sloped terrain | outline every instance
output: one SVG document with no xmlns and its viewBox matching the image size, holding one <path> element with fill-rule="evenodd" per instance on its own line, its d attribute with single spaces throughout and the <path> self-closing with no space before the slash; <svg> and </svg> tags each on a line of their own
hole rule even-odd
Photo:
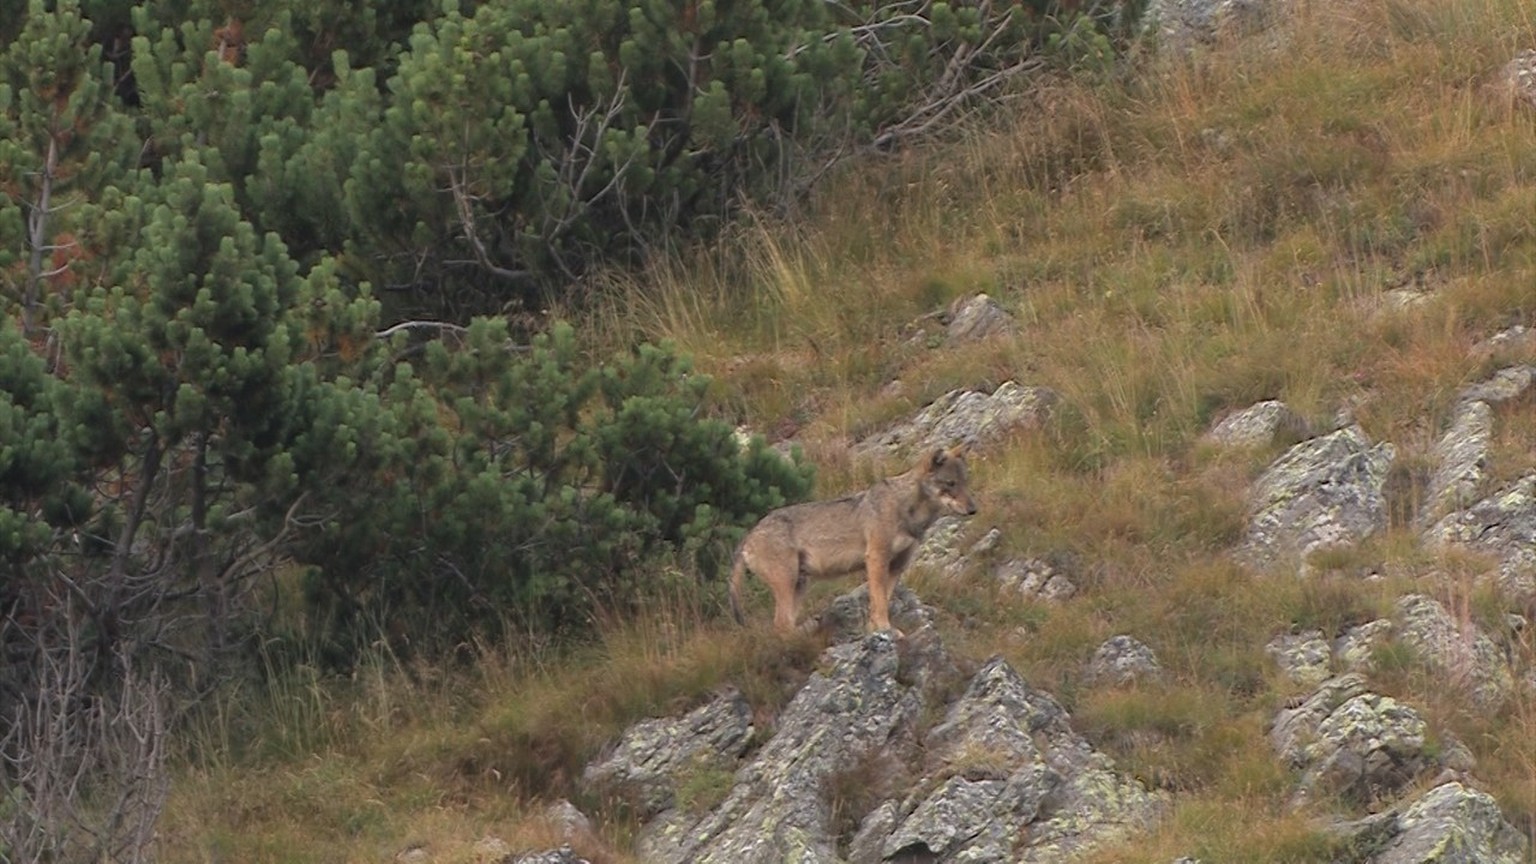
<svg viewBox="0 0 1536 864">
<path fill-rule="evenodd" d="M 194 844 L 215 825 L 229 844 L 323 800 L 291 829 L 295 848 L 355 814 L 354 840 L 327 847 L 335 860 L 718 861 L 1522 861 L 1536 829 L 1536 714 L 1532 612 L 1536 591 L 1536 387 L 1536 118 L 1518 61 L 1536 42 L 1530 5 L 1512 0 L 1361 0 L 1338 4 L 1284 4 L 1235 30 L 1182 36 L 1178 53 L 1139 57 L 1134 71 L 1043 83 L 1008 116 L 959 130 L 951 141 L 827 179 L 815 203 L 790 224 L 764 219 L 708 251 L 620 280 L 627 290 L 585 330 L 594 343 L 664 336 L 694 355 L 731 419 L 819 466 L 819 496 L 839 495 L 903 468 L 915 448 L 972 437 L 976 518 L 937 526 L 908 581 L 904 643 L 862 633 L 862 609 L 850 583 L 824 588 L 807 602 L 827 626 L 786 638 L 770 635 L 761 591 L 745 631 L 720 621 L 718 597 L 681 594 L 632 620 L 602 623 L 597 650 L 486 671 L 444 711 L 431 688 L 369 730 L 264 770 L 265 797 L 241 800 L 218 769 L 182 783 L 165 830 Z M 544 809 L 568 797 L 591 824 L 570 828 Z"/>
</svg>

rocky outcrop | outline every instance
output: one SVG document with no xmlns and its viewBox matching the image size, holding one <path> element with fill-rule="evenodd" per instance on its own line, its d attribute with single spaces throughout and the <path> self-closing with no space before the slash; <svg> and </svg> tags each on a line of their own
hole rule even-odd
<svg viewBox="0 0 1536 864">
<path fill-rule="evenodd" d="M 1042 558 L 1024 558 L 1005 561 L 994 568 L 992 574 L 1002 588 L 1014 591 L 1023 599 L 1047 602 L 1062 602 L 1076 595 L 1077 587 L 1058 564 Z"/>
<path fill-rule="evenodd" d="M 1388 837 L 1383 850 L 1369 860 L 1374 864 L 1459 864 L 1464 861 L 1482 864 L 1517 864 L 1528 860 L 1529 842 L 1525 836 L 1504 819 L 1498 805 L 1490 795 L 1455 782 L 1449 782 L 1429 790 L 1395 817 L 1383 833 Z"/>
<path fill-rule="evenodd" d="M 570 846 L 565 846 L 558 849 L 535 853 L 531 853 L 502 859 L 510 864 L 590 864 L 588 859 L 581 857 Z"/>
<path fill-rule="evenodd" d="M 1489 555 L 1499 561 L 1500 578 L 1508 592 L 1524 600 L 1536 597 L 1536 475 L 1527 475 L 1466 508 L 1449 514 L 1439 520 L 1425 532 L 1426 542 L 1431 546 L 1458 546 Z"/>
<path fill-rule="evenodd" d="M 983 293 L 962 298 L 951 305 L 946 316 L 945 342 L 954 345 L 983 340 L 996 336 L 1011 334 L 1017 330 L 1012 316 L 987 294 Z"/>
<path fill-rule="evenodd" d="M 1303 558 L 1319 550 L 1353 545 L 1388 526 L 1388 510 L 1383 488 L 1395 456 L 1395 449 L 1390 443 L 1372 444 L 1357 425 L 1294 445 L 1268 467 L 1254 484 L 1250 497 L 1252 509 L 1241 555 L 1250 563 L 1264 568 L 1291 556 Z"/>
<path fill-rule="evenodd" d="M 1522 364 L 1502 368 L 1487 379 L 1465 387 L 1458 394 L 1456 410 L 1450 427 L 1430 454 L 1435 466 L 1426 490 L 1425 505 L 1419 516 L 1425 543 L 1432 547 L 1460 546 L 1494 557 L 1499 563 L 1499 580 L 1505 592 L 1523 603 L 1536 599 L 1536 477 L 1531 474 L 1485 496 L 1489 474 L 1494 421 L 1494 406 L 1526 397 L 1536 380 L 1536 367 Z M 1523 328 L 1498 335 L 1510 343 L 1524 338 Z"/>
<path fill-rule="evenodd" d="M 956 517 L 943 517 L 931 527 L 913 558 L 912 567 L 916 569 L 929 569 L 951 577 L 959 577 L 970 566 L 981 564 L 1003 589 L 1017 593 L 1020 598 L 1034 601 L 1057 602 L 1068 599 L 1075 595 L 1077 588 L 1061 564 L 1040 557 L 997 559 L 992 554 L 1001 540 L 1001 532 L 994 527 L 963 552 L 961 536 L 967 521 Z"/>
<path fill-rule="evenodd" d="M 1488 475 L 1489 457 L 1493 427 L 1493 411 L 1485 401 L 1470 401 L 1459 408 L 1450 427 L 1437 443 L 1430 455 L 1434 467 L 1425 493 L 1421 521 L 1432 521 L 1451 511 L 1470 505 L 1475 500 Z"/>
<path fill-rule="evenodd" d="M 1299 794 L 1324 793 L 1363 803 L 1393 797 L 1415 780 L 1446 765 L 1428 744 L 1428 725 L 1415 710 L 1393 698 L 1369 691 L 1363 676 L 1351 673 L 1326 680 L 1306 701 L 1278 713 L 1269 733 L 1272 745 L 1285 761 L 1300 771 Z"/>
<path fill-rule="evenodd" d="M 1536 108 L 1536 48 L 1520 52 L 1507 63 L 1503 70 L 1503 78 L 1512 97 L 1531 108 Z"/>
<path fill-rule="evenodd" d="M 1413 594 L 1399 598 L 1393 616 L 1350 627 L 1330 643 L 1321 631 L 1276 636 L 1265 648 L 1288 678 L 1305 686 L 1316 686 L 1331 675 L 1334 668 L 1363 674 L 1371 671 L 1376 651 L 1394 640 L 1439 677 L 1443 686 L 1463 693 L 1479 708 L 1491 710 L 1503 704 L 1514 688 L 1514 677 L 1508 660 L 1497 642 L 1480 629 L 1474 621 L 1456 618 L 1438 601 L 1425 595 Z"/>
<path fill-rule="evenodd" d="M 1007 663 L 995 657 L 977 672 L 963 696 L 947 712 L 944 720 L 925 736 L 924 746 L 932 771 L 902 803 L 874 811 L 860 830 L 860 850 L 880 850 L 863 861 L 1061 861 L 1082 853 L 1102 842 L 1145 827 L 1158 811 L 1161 799 L 1115 771 L 1111 762 L 1072 730 L 1067 713 L 1051 696 L 1028 686 Z"/>
<path fill-rule="evenodd" d="M 1332 648 L 1323 637 L 1322 631 L 1313 630 L 1298 634 L 1283 634 L 1272 639 L 1266 646 L 1266 652 L 1282 671 L 1291 681 L 1304 686 L 1315 687 L 1332 675 Z"/>
<path fill-rule="evenodd" d="M 1518 399 L 1528 392 L 1536 376 L 1536 369 L 1528 365 L 1516 365 L 1503 368 L 1495 372 L 1488 380 L 1471 385 L 1458 394 L 1459 401 L 1463 403 L 1478 401 L 1496 404 Z"/>
<path fill-rule="evenodd" d="M 921 696 L 900 681 L 898 644 L 885 632 L 830 648 L 822 660 L 827 670 L 813 675 L 778 718 L 775 734 L 735 776 L 735 786 L 720 805 L 699 817 L 671 809 L 644 827 L 638 844 L 642 861 L 750 864 L 782 861 L 837 862 L 837 834 L 823 790 L 839 772 L 848 771 L 875 753 L 905 746 L 921 710 Z"/>
<path fill-rule="evenodd" d="M 1308 437 L 1309 426 L 1305 419 L 1279 400 L 1267 400 L 1233 413 L 1223 418 L 1203 436 L 1203 440 L 1212 445 L 1227 448 L 1257 448 L 1283 443 L 1292 443 Z"/>
<path fill-rule="evenodd" d="M 751 707 L 740 693 L 731 689 L 681 718 L 647 720 L 629 728 L 604 758 L 587 766 L 582 776 L 584 787 L 598 798 L 621 800 L 642 818 L 647 818 L 674 805 L 678 783 L 691 773 L 726 766 L 734 767 L 734 760 L 744 752 L 752 734 Z"/>
<path fill-rule="evenodd" d="M 1101 644 L 1086 668 L 1085 677 L 1088 684 L 1124 685 L 1137 682 L 1148 683 L 1162 680 L 1163 670 L 1151 648 L 1130 636 L 1122 634 L 1113 637 Z"/>
<path fill-rule="evenodd" d="M 1492 710 L 1500 706 L 1511 693 L 1514 683 L 1507 659 L 1501 649 L 1470 620 L 1457 620 L 1437 600 L 1418 594 L 1403 597 L 1398 602 L 1394 620 L 1395 637 L 1442 678 L 1445 685 L 1465 694 L 1481 709 Z"/>
<path fill-rule="evenodd" d="M 1038 427 L 1050 418 L 1059 399 L 1055 391 L 1042 387 L 1026 387 L 1009 380 L 990 393 L 976 390 L 954 390 L 925 407 L 911 419 L 856 443 L 851 449 L 856 456 L 883 457 L 901 453 L 913 453 L 963 442 L 984 446 L 1016 431 Z"/>
<path fill-rule="evenodd" d="M 666 800 L 672 803 L 647 817 L 638 837 L 637 857 L 648 862 L 751 862 L 1034 861 L 1061 861 L 1149 824 L 1164 799 L 1115 771 L 1112 762 L 1073 730 L 1067 712 L 1051 696 L 1029 686 L 1007 662 L 995 657 L 970 676 L 950 657 L 932 627 L 921 626 L 899 643 L 884 632 L 862 636 L 827 649 L 819 668 L 776 718 L 773 735 L 759 749 L 735 761 L 728 794 L 705 812 L 690 812 L 669 793 L 679 767 L 719 741 L 724 753 L 739 752 L 736 696 L 725 696 L 682 718 L 644 721 L 623 735 L 610 754 L 587 771 L 598 788 L 615 788 L 653 807 Z M 856 813 L 836 813 L 828 790 L 852 786 L 865 794 Z M 873 763 L 900 775 L 883 784 L 863 777 Z M 909 614 L 922 618 L 921 604 L 901 588 L 898 593 Z M 833 608 L 859 609 L 859 591 L 833 602 Z M 862 623 L 861 611 L 843 616 Z M 639 742 L 654 742 L 651 754 Z"/>
<path fill-rule="evenodd" d="M 858 639 L 868 631 L 868 585 L 865 583 L 833 600 L 817 620 L 817 626 L 836 642 L 844 642 Z M 925 605 L 906 586 L 898 584 L 890 599 L 889 612 L 893 624 L 902 632 L 913 633 L 934 623 L 934 609 Z"/>
<path fill-rule="evenodd" d="M 1260 31 L 1280 20 L 1290 7 L 1288 0 L 1150 0 L 1143 14 L 1143 30 L 1154 33 L 1159 50 L 1180 53 L 1224 39 Z"/>
</svg>

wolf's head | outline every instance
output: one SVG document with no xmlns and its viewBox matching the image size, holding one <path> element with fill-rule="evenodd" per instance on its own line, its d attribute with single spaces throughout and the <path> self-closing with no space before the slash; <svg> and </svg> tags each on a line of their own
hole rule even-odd
<svg viewBox="0 0 1536 864">
<path fill-rule="evenodd" d="M 978 511 L 969 491 L 967 467 L 964 457 L 965 445 L 961 444 L 949 450 L 939 448 L 924 457 L 919 464 L 920 483 L 924 496 L 939 502 L 953 514 L 963 516 L 972 516 Z"/>
</svg>

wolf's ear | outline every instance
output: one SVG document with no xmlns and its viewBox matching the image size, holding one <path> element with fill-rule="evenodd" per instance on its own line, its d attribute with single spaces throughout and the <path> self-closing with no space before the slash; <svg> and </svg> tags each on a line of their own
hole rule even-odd
<svg viewBox="0 0 1536 864">
<path fill-rule="evenodd" d="M 943 466 L 949 459 L 949 454 L 942 448 L 935 448 L 925 463 L 925 467 L 929 470 L 935 470 Z"/>
<path fill-rule="evenodd" d="M 972 448 L 972 443 L 970 439 L 964 439 L 949 450 L 947 454 L 950 458 L 963 458 L 967 456 Z"/>
</svg>

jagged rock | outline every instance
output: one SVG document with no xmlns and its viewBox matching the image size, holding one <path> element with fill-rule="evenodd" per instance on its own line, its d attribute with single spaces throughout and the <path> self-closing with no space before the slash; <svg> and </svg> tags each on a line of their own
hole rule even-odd
<svg viewBox="0 0 1536 864">
<path fill-rule="evenodd" d="M 1348 673 L 1327 680 L 1309 697 L 1298 705 L 1279 711 L 1271 727 L 1270 736 L 1271 745 L 1281 757 L 1298 767 L 1306 763 L 1306 746 L 1316 739 L 1317 732 L 1324 720 L 1342 705 L 1367 691 L 1364 677 L 1356 673 Z"/>
<path fill-rule="evenodd" d="M 583 783 L 594 795 L 624 799 L 644 819 L 674 805 L 678 778 L 707 765 L 729 765 L 744 752 L 752 734 L 751 705 L 733 688 L 681 718 L 645 720 L 626 731 L 608 756 L 589 765 L 583 773 Z"/>
<path fill-rule="evenodd" d="M 982 446 L 1016 430 L 1038 427 L 1050 417 L 1059 398 L 1055 391 L 1042 387 L 1024 387 L 1011 380 L 999 386 L 991 394 L 973 390 L 954 390 L 924 408 L 910 420 L 856 443 L 851 449 L 858 456 L 888 456 L 900 451 L 915 452 L 965 441 Z"/>
<path fill-rule="evenodd" d="M 984 555 L 993 551 L 1000 543 L 1002 539 L 1002 532 L 995 527 L 990 529 L 972 545 L 967 554 L 972 557 Z"/>
<path fill-rule="evenodd" d="M 1393 625 L 1389 619 L 1378 619 L 1348 629 L 1335 640 L 1333 646 L 1333 654 L 1340 668 L 1353 672 L 1371 672 L 1376 650 L 1386 644 L 1392 635 Z"/>
<path fill-rule="evenodd" d="M 1227 448 L 1256 448 L 1278 443 L 1289 443 L 1307 437 L 1309 429 L 1307 421 L 1280 400 L 1267 400 L 1226 416 L 1204 435 L 1204 439 L 1210 443 Z"/>
<path fill-rule="evenodd" d="M 1496 801 L 1489 795 L 1452 781 L 1431 789 L 1405 809 L 1396 819 L 1395 834 L 1380 853 L 1370 859 L 1373 864 L 1516 864 L 1528 860 L 1529 843 L 1524 835 L 1505 820 Z"/>
<path fill-rule="evenodd" d="M 1474 358 L 1485 359 L 1499 352 L 1522 352 L 1528 354 L 1536 354 L 1536 331 L 1523 325 L 1517 324 L 1486 339 L 1474 346 L 1471 353 Z M 1536 50 L 1531 54 L 1536 57 Z"/>
<path fill-rule="evenodd" d="M 871 802 L 848 846 L 848 858 L 857 864 L 914 860 L 912 854 L 942 855 L 949 861 L 1059 861 L 1148 823 L 1164 800 L 1114 772 L 1112 763 L 1072 730 L 1066 712 L 1048 695 L 1032 689 L 999 657 L 986 662 L 920 743 L 914 738 L 919 714 L 944 707 L 933 703 L 945 689 L 925 685 L 922 679 L 953 663 L 929 627 L 896 644 L 884 632 L 830 648 L 822 660 L 824 671 L 814 674 L 777 720 L 775 735 L 736 773 L 734 789 L 717 808 L 699 817 L 669 809 L 641 828 L 637 852 L 641 861 L 666 862 L 832 862 L 840 860 L 825 785 L 870 758 L 890 756 L 913 772 L 906 799 Z"/>
<path fill-rule="evenodd" d="M 1503 652 L 1471 621 L 1458 622 L 1438 601 L 1423 595 L 1408 595 L 1398 600 L 1394 629 L 1398 640 L 1412 650 L 1423 662 L 1443 676 L 1445 684 L 1463 691 L 1481 708 L 1492 709 L 1501 705 L 1513 689 L 1513 676 Z"/>
<path fill-rule="evenodd" d="M 1437 443 L 1430 456 L 1436 467 L 1430 477 L 1425 497 L 1424 519 L 1435 519 L 1452 510 L 1467 506 L 1474 501 L 1488 474 L 1490 448 L 1493 429 L 1493 412 L 1486 401 L 1474 400 L 1465 403 L 1459 408 L 1450 428 Z"/>
<path fill-rule="evenodd" d="M 1317 791 L 1367 802 L 1394 795 L 1416 780 L 1440 769 L 1471 770 L 1471 753 L 1450 738 L 1438 752 L 1428 747 L 1428 725 L 1416 710 L 1390 697 L 1368 691 L 1362 674 L 1348 673 L 1324 681 L 1315 693 L 1295 707 L 1279 711 L 1270 730 L 1270 743 L 1285 762 L 1302 772 L 1298 794 Z"/>
<path fill-rule="evenodd" d="M 568 800 L 560 799 L 544 809 L 544 819 L 558 831 L 561 838 L 567 842 L 593 835 L 593 827 L 590 819 Z"/>
<path fill-rule="evenodd" d="M 1280 18 L 1290 4 L 1284 0 L 1150 0 L 1143 14 L 1143 30 L 1155 32 L 1159 51 L 1186 52 L 1202 44 L 1213 43 L 1221 39 L 1248 34 L 1267 28 Z"/>
<path fill-rule="evenodd" d="M 814 674 L 779 716 L 775 734 L 736 775 L 736 785 L 719 807 L 695 820 L 676 813 L 643 828 L 638 845 L 639 857 L 645 861 L 749 864 L 787 861 L 832 863 L 838 860 L 830 810 L 820 791 L 837 772 L 847 770 L 872 753 L 902 746 L 899 740 L 911 730 L 922 704 L 919 694 L 899 681 L 898 647 L 888 632 L 829 648 L 824 657 L 827 670 Z"/>
<path fill-rule="evenodd" d="M 1506 592 L 1527 601 L 1536 595 L 1536 475 L 1527 475 L 1467 508 L 1446 515 L 1425 532 L 1426 543 L 1431 546 L 1460 546 L 1495 557 L 1500 563 L 1500 579 Z"/>
<path fill-rule="evenodd" d="M 915 856 L 932 856 L 934 860 L 962 860 L 989 861 L 1004 860 L 1012 850 L 1019 828 L 1032 822 L 1039 814 L 1042 799 L 1053 789 L 1058 781 L 1042 763 L 1035 763 L 1014 776 L 972 779 L 958 775 L 947 778 L 939 788 L 923 800 L 883 843 L 881 860 L 901 860 Z"/>
<path fill-rule="evenodd" d="M 994 657 L 976 673 L 967 691 L 924 740 L 930 755 L 942 763 L 961 764 L 983 757 L 986 764 L 959 782 L 951 778 L 919 801 L 907 801 L 900 812 L 908 813 L 883 847 L 886 860 L 930 842 L 944 846 L 945 860 L 968 861 L 1009 860 L 1027 862 L 1064 860 L 1146 824 L 1161 807 L 1162 797 L 1149 793 L 1137 783 L 1114 772 L 1112 762 L 1073 731 L 1066 711 L 1049 695 L 1029 687 L 1005 661 Z M 952 818 L 962 827 L 952 833 L 942 825 Z M 1023 848 L 1015 848 L 1018 837 L 1029 838 Z M 968 810 L 958 808 L 963 800 L 976 805 Z"/>
<path fill-rule="evenodd" d="M 987 294 L 983 293 L 959 299 L 951 305 L 947 317 L 945 341 L 951 345 L 982 340 L 993 336 L 1011 333 L 1015 329 L 1012 316 Z"/>
<path fill-rule="evenodd" d="M 431 854 L 425 844 L 413 844 L 401 850 L 392 857 L 397 864 L 429 864 L 432 860 Z"/>
<path fill-rule="evenodd" d="M 1350 699 L 1328 714 L 1317 727 L 1316 738 L 1301 750 L 1301 763 L 1305 768 L 1300 787 L 1303 791 L 1321 790 L 1342 794 L 1365 802 L 1395 793 L 1436 763 L 1426 751 L 1428 725 L 1416 711 L 1390 697 L 1374 693 L 1365 693 Z"/>
<path fill-rule="evenodd" d="M 859 829 L 849 844 L 849 864 L 880 864 L 884 857 L 884 841 L 896 830 L 898 814 L 897 802 L 888 799 L 863 819 Z"/>
<path fill-rule="evenodd" d="M 866 581 L 852 590 L 836 597 L 818 619 L 817 626 L 828 634 L 833 642 L 847 642 L 861 637 L 868 629 L 868 585 Z M 932 623 L 936 613 L 904 585 L 898 584 L 890 599 L 889 612 L 893 624 L 905 633 L 912 633 Z"/>
<path fill-rule="evenodd" d="M 486 836 L 475 842 L 471 850 L 471 859 L 474 864 L 502 864 L 512 858 L 513 849 L 505 840 L 494 836 Z"/>
<path fill-rule="evenodd" d="M 1393 312 L 1401 312 L 1420 307 L 1429 302 L 1435 295 L 1434 291 L 1422 286 L 1415 285 L 1388 290 L 1381 295 L 1382 309 Z"/>
<path fill-rule="evenodd" d="M 993 574 L 1003 588 L 1016 590 L 1026 598 L 1051 602 L 1057 602 L 1069 599 L 1076 594 L 1076 585 L 1051 562 L 1041 558 L 1012 559 L 998 565 Z"/>
<path fill-rule="evenodd" d="M 1299 634 L 1283 634 L 1272 639 L 1266 646 L 1265 650 L 1290 680 L 1303 686 L 1314 687 L 1331 676 L 1332 652 L 1321 631 L 1314 630 Z"/>
<path fill-rule="evenodd" d="M 1503 69 L 1503 78 L 1512 96 L 1532 108 L 1536 108 L 1536 49 L 1528 49 L 1517 54 Z"/>
<path fill-rule="evenodd" d="M 535 853 L 524 854 L 515 858 L 508 858 L 509 864 L 590 864 L 587 858 L 580 857 L 570 846 L 563 846 L 558 849 Z"/>
<path fill-rule="evenodd" d="M 967 524 L 967 518 L 951 516 L 942 516 L 931 525 L 914 553 L 911 564 L 911 568 L 930 569 L 953 576 L 964 568 L 967 558 L 977 553 L 975 544 L 968 552 L 961 552 L 961 539 Z"/>
<path fill-rule="evenodd" d="M 1162 679 L 1163 671 L 1152 649 L 1138 640 L 1122 634 L 1105 641 L 1096 651 L 1086 670 L 1085 677 L 1089 684 L 1125 685 L 1135 682 L 1156 681 Z"/>
<path fill-rule="evenodd" d="M 1467 387 L 1457 395 L 1462 402 L 1482 401 L 1495 404 L 1518 399 L 1529 390 L 1536 375 L 1536 370 L 1526 364 L 1502 368 L 1487 380 Z"/>
<path fill-rule="evenodd" d="M 1290 554 L 1302 557 L 1321 549 L 1353 545 L 1388 526 L 1388 510 L 1384 494 L 1385 481 L 1396 454 L 1391 443 L 1371 444 L 1357 425 L 1295 445 L 1273 462 L 1255 482 L 1251 495 L 1252 509 L 1243 550 L 1244 557 L 1255 566 L 1267 566 Z"/>
</svg>

